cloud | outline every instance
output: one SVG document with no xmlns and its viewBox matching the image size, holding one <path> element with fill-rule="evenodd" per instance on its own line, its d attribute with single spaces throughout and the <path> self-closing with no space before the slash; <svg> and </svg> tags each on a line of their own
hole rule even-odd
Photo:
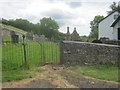
<svg viewBox="0 0 120 90">
<path fill-rule="evenodd" d="M 43 16 L 50 17 L 56 20 L 60 26 L 64 26 L 70 24 L 70 20 L 75 18 L 75 15 L 74 17 L 73 13 L 68 12 L 61 9 L 51 9 L 53 10 L 46 11 L 42 13 Z"/>
<path fill-rule="evenodd" d="M 81 2 L 68 2 L 70 3 L 65 3 L 67 4 L 72 8 L 77 8 L 81 6 Z"/>
<path fill-rule="evenodd" d="M 60 29 L 58 29 L 62 32 L 66 32 L 66 27 L 69 26 L 71 27 L 70 32 L 72 32 L 73 28 L 76 27 L 80 35 L 88 35 L 90 32 L 90 21 L 94 19 L 94 16 L 98 15 L 102 15 L 106 16 L 108 14 L 105 12 L 109 10 L 109 6 L 112 4 L 113 0 L 105 0 L 107 1 L 102 0 L 98 1 L 94 0 L 10 0 L 0 0 L 0 17 L 8 19 L 13 19 L 20 18 L 27 19 L 32 22 L 34 23 L 38 23 L 41 18 L 46 17 L 51 17 L 55 20 L 57 21 L 60 26 Z M 118 1 L 120 0 L 115 0 Z"/>
<path fill-rule="evenodd" d="M 55 19 L 69 19 L 73 18 L 73 17 L 70 12 L 66 12 L 60 9 L 51 9 L 53 10 L 46 11 L 42 13 L 42 15 L 46 15 L 54 18 Z"/>
</svg>

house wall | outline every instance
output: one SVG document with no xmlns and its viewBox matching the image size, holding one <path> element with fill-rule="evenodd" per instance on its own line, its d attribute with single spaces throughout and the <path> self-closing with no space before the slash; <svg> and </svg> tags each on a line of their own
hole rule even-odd
<svg viewBox="0 0 120 90">
<path fill-rule="evenodd" d="M 116 45 L 100 44 L 92 43 L 84 42 L 68 41 L 63 41 L 61 44 L 61 64 L 72 65 L 77 64 L 81 65 L 83 64 L 104 65 L 108 64 L 109 65 L 118 65 L 120 58 L 120 54 L 119 56 L 120 52 L 120 46 Z"/>
<path fill-rule="evenodd" d="M 116 35 L 115 37 L 116 31 L 115 33 L 112 26 L 111 28 L 111 26 L 115 19 L 114 20 L 114 15 L 119 13 L 117 12 L 116 12 L 112 14 L 103 20 L 99 23 L 99 28 L 98 26 L 99 30 L 99 39 L 103 37 L 106 37 L 110 39 L 111 40 L 115 40 L 113 39 L 117 40 Z"/>
<path fill-rule="evenodd" d="M 113 38 L 114 40 L 118 40 L 118 28 L 120 28 L 120 20 L 113 28 L 113 32 L 114 30 L 113 34 Z"/>
</svg>

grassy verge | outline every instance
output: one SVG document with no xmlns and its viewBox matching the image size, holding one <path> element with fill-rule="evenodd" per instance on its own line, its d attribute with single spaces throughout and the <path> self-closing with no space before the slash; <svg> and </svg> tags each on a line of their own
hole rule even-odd
<svg viewBox="0 0 120 90">
<path fill-rule="evenodd" d="M 96 78 L 103 80 L 114 81 L 120 82 L 119 78 L 118 77 L 118 67 L 112 66 L 107 66 L 103 65 L 101 66 L 91 65 L 87 66 L 88 65 L 84 66 L 72 66 L 72 69 L 70 70 L 74 71 L 76 76 L 88 76 Z"/>
<path fill-rule="evenodd" d="M 23 29 L 16 28 L 12 26 L 3 24 L 0 24 L 1 25 L 4 27 L 15 30 L 23 33 L 27 33 L 28 32 L 21 30 Z"/>
<path fill-rule="evenodd" d="M 19 70 L 21 69 L 17 70 L 3 71 L 2 74 L 2 82 L 6 82 L 14 80 L 21 80 L 27 78 L 31 78 L 37 75 L 37 73 L 42 72 L 46 71 L 44 70 L 46 69 L 42 69 L 35 67 L 34 68 L 27 70 Z"/>
</svg>

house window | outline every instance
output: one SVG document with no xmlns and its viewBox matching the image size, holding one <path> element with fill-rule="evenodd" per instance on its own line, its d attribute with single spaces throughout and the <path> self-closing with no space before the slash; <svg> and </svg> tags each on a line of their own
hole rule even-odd
<svg viewBox="0 0 120 90">
<path fill-rule="evenodd" d="M 114 17 L 114 19 L 117 19 L 119 15 L 120 14 L 115 14 Z"/>
</svg>

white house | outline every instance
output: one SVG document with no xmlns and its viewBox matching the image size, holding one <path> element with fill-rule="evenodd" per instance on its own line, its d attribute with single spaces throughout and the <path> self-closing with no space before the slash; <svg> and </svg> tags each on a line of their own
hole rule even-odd
<svg viewBox="0 0 120 90">
<path fill-rule="evenodd" d="M 98 34 L 99 40 L 101 38 L 105 38 L 103 37 L 108 38 L 111 40 L 120 40 L 120 13 L 116 11 L 117 12 L 114 12 L 110 14 L 100 21 L 98 28 L 99 32 L 98 30 Z"/>
</svg>

